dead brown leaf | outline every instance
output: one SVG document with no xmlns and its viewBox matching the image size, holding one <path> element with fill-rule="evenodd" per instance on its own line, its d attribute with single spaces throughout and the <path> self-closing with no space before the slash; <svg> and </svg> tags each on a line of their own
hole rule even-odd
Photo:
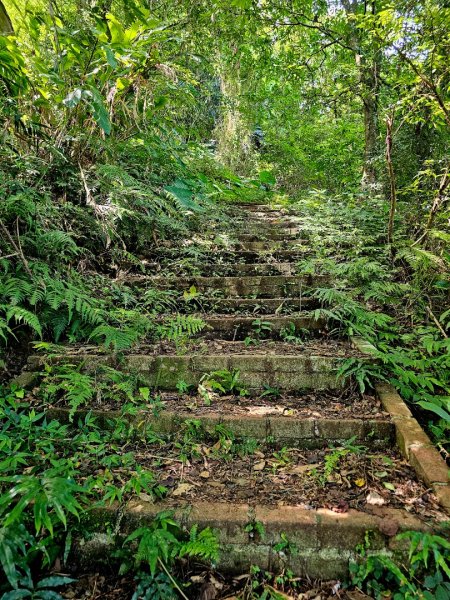
<svg viewBox="0 0 450 600">
<path fill-rule="evenodd" d="M 295 474 L 300 475 L 319 467 L 321 465 L 318 463 L 312 463 L 314 464 L 298 465 L 292 468 L 287 471 L 289 474 Z"/>
<path fill-rule="evenodd" d="M 366 499 L 366 503 L 375 506 L 381 506 L 385 504 L 385 500 L 384 499 L 381 495 L 376 492 L 372 491 L 367 495 Z"/>
<path fill-rule="evenodd" d="M 266 461 L 265 460 L 261 460 L 263 461 L 258 462 L 253 465 L 253 470 L 256 471 L 263 471 L 266 465 Z"/>
<path fill-rule="evenodd" d="M 177 488 L 172 492 L 172 496 L 177 496 L 175 497 L 181 496 L 187 493 L 196 486 L 186 483 L 182 483 L 177 486 Z"/>
</svg>

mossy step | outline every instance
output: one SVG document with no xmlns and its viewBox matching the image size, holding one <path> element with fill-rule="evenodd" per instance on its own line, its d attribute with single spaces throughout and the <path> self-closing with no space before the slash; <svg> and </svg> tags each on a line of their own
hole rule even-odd
<svg viewBox="0 0 450 600">
<path fill-rule="evenodd" d="M 287 262 L 283 263 L 274 262 L 260 263 L 240 263 L 236 262 L 216 263 L 205 262 L 201 263 L 187 263 L 175 261 L 166 261 L 162 264 L 155 262 L 145 264 L 147 272 L 166 272 L 168 277 L 179 276 L 188 276 L 191 274 L 202 276 L 211 275 L 225 277 L 234 276 L 260 276 L 283 275 L 295 275 L 297 269 L 296 264 Z"/>
<path fill-rule="evenodd" d="M 90 567 L 96 563 L 108 564 L 114 545 L 113 533 L 110 538 L 104 533 L 110 531 L 123 536 L 128 535 L 137 528 L 150 524 L 160 511 L 172 510 L 177 521 L 188 529 L 195 525 L 201 529 L 209 527 L 216 532 L 220 546 L 219 560 L 217 566 L 221 571 L 240 574 L 249 572 L 252 566 L 276 573 L 289 569 L 297 576 L 306 576 L 323 580 L 344 579 L 348 576 L 350 562 L 357 558 L 356 547 L 364 543 L 368 531 L 371 531 L 370 544 L 371 552 L 390 552 L 403 550 L 396 539 L 385 532 L 430 531 L 435 523 L 427 524 L 419 517 L 413 515 L 402 509 L 377 508 L 373 513 L 352 509 L 342 512 L 335 512 L 326 508 L 312 509 L 289 505 L 277 507 L 260 504 L 253 506 L 244 503 L 212 502 L 201 501 L 193 503 L 180 501 L 176 504 L 169 502 L 153 503 L 140 500 L 128 503 L 125 510 L 118 506 L 94 509 L 84 514 L 82 524 L 84 540 L 77 549 L 78 561 Z M 283 536 L 295 548 L 294 552 L 277 552 L 275 547 L 283 540 Z M 260 525 L 259 530 L 250 528 L 251 523 Z"/>
<path fill-rule="evenodd" d="M 273 220 L 275 221 L 269 222 L 264 221 L 256 223 L 254 222 L 244 221 L 235 225 L 235 229 L 236 235 L 243 235 L 247 234 L 249 235 L 268 236 L 272 234 L 278 236 L 282 236 L 283 234 L 294 235 L 298 235 L 304 232 L 307 236 L 307 232 L 299 227 L 300 224 L 296 222 Z"/>
<path fill-rule="evenodd" d="M 290 313 L 293 317 L 297 313 L 315 308 L 317 304 L 316 300 L 309 297 L 304 297 L 300 296 L 296 298 L 286 298 L 282 297 L 270 298 L 226 298 L 214 299 L 212 306 L 215 312 L 219 314 L 250 313 L 255 318 L 259 315 L 277 314 Z"/>
<path fill-rule="evenodd" d="M 260 229 L 258 232 L 250 233 L 238 233 L 234 236 L 239 242 L 278 241 L 276 242 L 293 241 L 297 241 L 300 243 L 308 237 L 301 231 L 297 231 L 289 232 L 285 231 L 279 232 L 275 232 L 270 229 L 266 231 Z"/>
<path fill-rule="evenodd" d="M 236 263 L 240 264 L 284 262 L 288 263 L 299 262 L 310 255 L 310 250 L 306 248 L 301 248 L 294 251 L 288 250 L 277 250 L 273 252 L 267 251 L 257 251 L 233 249 L 216 249 L 202 252 L 201 259 L 191 259 L 177 249 L 169 249 L 165 248 L 154 251 L 150 256 L 146 257 L 149 265 L 165 264 L 175 260 L 177 263 L 190 262 L 206 268 L 213 264 L 228 263 Z"/>
<path fill-rule="evenodd" d="M 229 297 L 252 297 L 256 298 L 295 297 L 300 296 L 303 290 L 322 285 L 326 279 L 321 276 L 296 276 L 279 275 L 273 276 L 217 277 L 201 277 L 196 276 L 184 277 L 131 277 L 127 282 L 142 285 L 146 283 L 159 289 L 187 290 L 194 286 L 199 293 L 220 292 Z"/>
<path fill-rule="evenodd" d="M 198 385 L 205 373 L 222 370 L 239 371 L 239 379 L 243 387 L 250 389 L 263 389 L 266 385 L 288 391 L 342 389 L 343 383 L 335 373 L 342 360 L 335 357 L 306 352 L 295 354 L 276 354 L 276 345 L 273 354 L 244 353 L 240 354 L 232 352 L 232 342 L 225 342 L 227 346 L 227 353 L 181 356 L 169 354 L 159 355 L 141 353 L 125 355 L 117 365 L 117 359 L 108 355 L 79 351 L 75 355 L 71 353 L 49 357 L 31 356 L 28 362 L 28 370 L 38 370 L 47 362 L 55 364 L 65 362 L 78 365 L 83 364 L 85 369 L 95 368 L 101 365 L 113 365 L 120 370 L 137 372 L 149 387 L 164 390 L 174 390 L 181 379 L 188 385 Z"/>
<path fill-rule="evenodd" d="M 205 268 L 209 273 L 213 272 L 215 275 L 226 276 L 260 276 L 283 275 L 295 275 L 296 269 L 295 263 L 284 262 L 286 263 L 271 262 L 273 263 L 256 263 L 250 264 L 232 263 L 207 265 Z"/>
<path fill-rule="evenodd" d="M 222 339 L 228 339 L 239 340 L 243 339 L 247 336 L 256 336 L 255 331 L 258 325 L 254 316 L 227 316 L 222 315 L 211 317 L 202 317 L 208 328 L 201 333 L 209 337 L 214 337 Z M 300 336 L 305 332 L 301 330 L 318 333 L 325 328 L 325 323 L 321 320 L 317 320 L 312 316 L 307 315 L 301 316 L 282 316 L 266 315 L 263 320 L 264 331 L 263 335 L 268 338 L 279 338 L 280 331 L 285 330 L 292 334 L 296 333 Z"/>
<path fill-rule="evenodd" d="M 243 214 L 244 212 L 257 213 L 261 212 L 262 213 L 286 213 L 286 209 L 281 206 L 274 206 L 267 204 L 256 204 L 244 203 L 240 204 L 238 203 L 233 206 L 239 209 L 238 211 L 235 211 L 235 214 Z"/>
<path fill-rule="evenodd" d="M 271 446 L 279 448 L 286 446 L 304 449 L 315 449 L 342 444 L 350 440 L 371 449 L 380 449 L 392 447 L 395 443 L 395 426 L 389 419 L 357 418 L 334 419 L 330 418 L 300 418 L 276 415 L 267 410 L 268 415 L 236 414 L 229 414 L 221 409 L 221 400 L 214 401 L 215 406 L 198 414 L 182 409 L 175 411 L 162 409 L 155 415 L 151 407 L 147 410 L 139 410 L 131 415 L 115 410 L 95 410 L 87 409 L 77 410 L 73 418 L 75 424 L 80 418 L 83 422 L 88 414 L 96 418 L 97 424 L 104 429 L 110 429 L 115 421 L 128 421 L 136 425 L 138 429 L 150 424 L 153 431 L 164 436 L 178 433 L 184 422 L 194 419 L 201 423 L 202 430 L 213 435 L 219 425 L 238 439 L 254 439 L 260 442 L 270 442 Z M 69 423 L 70 408 L 54 408 L 46 409 L 47 419 L 56 419 L 63 423 Z"/>
<path fill-rule="evenodd" d="M 286 250 L 294 252 L 298 252 L 300 247 L 306 243 L 305 240 L 300 239 L 296 241 L 270 241 L 272 240 L 265 241 L 236 241 L 236 247 L 237 249 L 250 251 L 275 252 L 282 250 Z"/>
</svg>

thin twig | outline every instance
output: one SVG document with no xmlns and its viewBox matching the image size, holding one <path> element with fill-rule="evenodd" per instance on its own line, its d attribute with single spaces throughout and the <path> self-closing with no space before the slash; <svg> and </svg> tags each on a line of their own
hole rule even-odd
<svg viewBox="0 0 450 600">
<path fill-rule="evenodd" d="M 17 254 L 21 259 L 25 269 L 27 273 L 30 277 L 34 277 L 30 269 L 26 258 L 22 251 L 21 247 L 17 245 L 10 233 L 2 221 L 0 219 L 0 228 L 6 238 L 13 247 Z M 20 245 L 20 239 L 19 242 Z"/>
<path fill-rule="evenodd" d="M 158 561 L 160 565 L 167 575 L 171 581 L 173 585 L 178 591 L 184 599 L 185 600 L 189 600 L 189 599 L 184 593 L 179 586 L 175 580 L 167 569 L 162 560 L 158 557 Z"/>
<path fill-rule="evenodd" d="M 430 315 L 437 327 L 440 331 L 444 337 L 444 338 L 448 339 L 448 336 L 436 317 L 429 306 L 427 306 L 427 311 L 429 315 Z"/>
<path fill-rule="evenodd" d="M 79 166 L 81 178 L 85 189 L 86 197 L 86 204 L 89 206 L 93 206 L 95 210 L 96 205 L 92 198 L 92 195 L 87 183 L 87 181 L 84 172 L 82 168 L 81 163 L 79 163 Z"/>
</svg>

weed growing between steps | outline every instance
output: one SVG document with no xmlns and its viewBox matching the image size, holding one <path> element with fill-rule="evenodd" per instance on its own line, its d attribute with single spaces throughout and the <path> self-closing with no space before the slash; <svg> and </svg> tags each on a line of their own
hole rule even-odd
<svg viewBox="0 0 450 600">
<path fill-rule="evenodd" d="M 343 333 L 362 336 L 376 347 L 380 366 L 368 368 L 355 361 L 349 361 L 343 371 L 357 378 L 362 389 L 375 380 L 389 380 L 404 398 L 410 402 L 422 422 L 428 423 L 430 430 L 446 458 L 449 440 L 450 414 L 450 341 L 448 330 L 450 325 L 449 302 L 449 256 L 444 243 L 438 243 L 434 253 L 409 244 L 407 230 L 403 230 L 400 215 L 398 225 L 398 244 L 392 255 L 388 247 L 379 243 L 383 228 L 383 201 L 372 197 L 370 206 L 356 196 L 352 202 L 345 198 L 330 198 L 324 192 L 311 192 L 293 204 L 303 215 L 303 226 L 307 227 L 315 255 L 298 263 L 299 272 L 331 276 L 334 285 L 317 289 L 311 295 L 321 306 L 315 310 L 315 316 L 328 319 L 330 328 L 334 327 Z M 408 217 L 407 207 L 403 207 L 405 222 Z"/>
<path fill-rule="evenodd" d="M 125 416 L 140 411 L 144 414 L 149 411 L 158 414 L 162 410 L 177 412 L 189 412 L 195 415 L 207 414 L 213 410 L 224 414 L 249 415 L 278 415 L 286 417 L 325 418 L 339 417 L 346 418 L 386 419 L 387 415 L 376 397 L 368 393 L 363 394 L 351 386 L 333 392 L 319 391 L 290 394 L 280 389 L 266 384 L 262 390 L 250 392 L 240 381 L 240 372 L 224 370 L 205 373 L 198 386 L 192 385 L 181 379 L 176 383 L 177 393 L 149 390 L 138 371 L 125 373 L 110 366 L 100 366 L 81 373 L 83 365 L 62 364 L 58 365 L 47 365 L 35 382 L 35 388 L 26 394 L 26 401 L 37 410 L 46 410 L 56 408 L 69 409 L 71 417 L 78 410 L 105 411 L 114 411 Z"/>
</svg>

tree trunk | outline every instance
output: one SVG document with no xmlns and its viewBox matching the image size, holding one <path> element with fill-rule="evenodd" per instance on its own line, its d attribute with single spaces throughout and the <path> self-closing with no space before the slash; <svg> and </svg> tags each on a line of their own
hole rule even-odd
<svg viewBox="0 0 450 600">
<path fill-rule="evenodd" d="M 387 241 L 391 248 L 392 253 L 393 234 L 394 228 L 394 221 L 396 210 L 397 199 L 395 177 L 392 159 L 392 145 L 393 119 L 394 119 L 393 114 L 387 117 L 386 122 L 386 153 L 385 153 L 390 185 L 390 206 L 388 227 L 387 236 Z"/>
<path fill-rule="evenodd" d="M 370 184 L 376 183 L 377 177 L 375 162 L 378 149 L 378 95 L 379 91 L 378 72 L 378 64 L 375 56 L 371 65 L 362 66 L 362 72 L 361 79 L 363 87 L 363 102 L 364 120 L 365 140 L 364 157 L 363 182 Z"/>
<path fill-rule="evenodd" d="M 364 160 L 362 182 L 368 185 L 376 183 L 377 179 L 375 160 L 378 153 L 378 99 L 380 88 L 379 74 L 380 66 L 380 51 L 376 40 L 372 42 L 369 51 L 360 32 L 351 21 L 349 27 L 348 43 L 355 56 L 355 60 L 359 73 L 359 85 L 363 106 L 364 130 Z M 377 0 L 370 2 L 358 0 L 341 0 L 347 15 L 365 14 L 369 11 L 374 16 L 377 12 Z"/>
<path fill-rule="evenodd" d="M 10 18 L 2 1 L 0 0 L 0 35 L 9 35 L 15 33 Z"/>
</svg>

